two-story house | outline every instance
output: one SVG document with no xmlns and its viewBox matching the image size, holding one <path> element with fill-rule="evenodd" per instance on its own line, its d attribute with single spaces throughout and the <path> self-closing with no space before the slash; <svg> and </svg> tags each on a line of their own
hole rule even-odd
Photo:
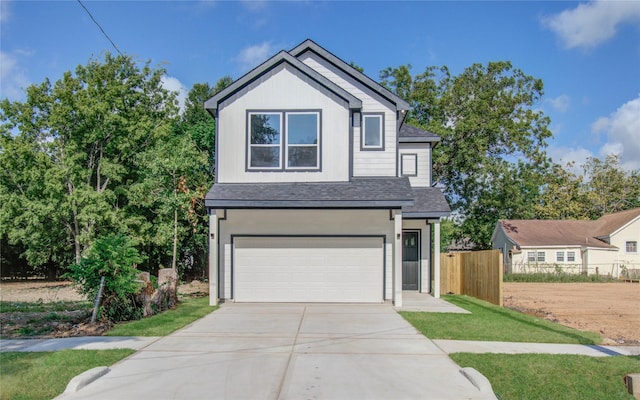
<svg viewBox="0 0 640 400">
<path fill-rule="evenodd" d="M 220 299 L 245 302 L 380 302 L 391 300 L 397 306 L 402 306 L 402 290 L 414 290 L 439 296 L 439 218 L 449 214 L 450 209 L 440 189 L 432 187 L 431 152 L 440 137 L 404 123 L 409 104 L 312 41 L 307 40 L 289 51 L 281 51 L 206 101 L 205 108 L 217 121 L 215 146 L 216 180 L 205 200 L 210 216 L 210 298 L 213 305 Z"/>
</svg>

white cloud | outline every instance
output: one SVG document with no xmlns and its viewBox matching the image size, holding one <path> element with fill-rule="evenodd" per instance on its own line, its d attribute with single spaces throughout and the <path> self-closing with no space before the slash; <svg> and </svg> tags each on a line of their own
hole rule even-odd
<svg viewBox="0 0 640 400">
<path fill-rule="evenodd" d="M 553 109 L 559 112 L 563 113 L 567 111 L 569 109 L 570 105 L 570 100 L 569 96 L 565 95 L 560 95 L 559 97 L 547 99 L 546 102 L 550 104 Z"/>
<path fill-rule="evenodd" d="M 638 97 L 625 103 L 607 117 L 602 117 L 596 120 L 592 125 L 592 131 L 597 134 L 605 133 L 607 137 L 607 141 L 600 150 L 600 157 L 605 156 L 608 154 L 620 154 L 621 158 L 621 165 L 626 169 L 640 169 L 640 94 Z"/>
<path fill-rule="evenodd" d="M 183 84 L 176 78 L 164 75 L 162 78 L 162 87 L 167 90 L 171 91 L 176 92 L 176 98 L 178 102 L 179 107 L 179 111 L 181 114 L 184 110 L 185 105 L 185 101 L 188 95 L 188 90 L 184 84 Z"/>
<path fill-rule="evenodd" d="M 263 62 L 274 53 L 274 46 L 269 42 L 263 42 L 263 43 L 245 48 L 239 54 L 235 59 L 239 63 L 241 68 L 245 70 L 256 66 Z"/>
<path fill-rule="evenodd" d="M 567 48 L 581 47 L 587 49 L 594 47 L 613 37 L 616 33 L 618 25 L 625 23 L 635 23 L 640 24 L 640 2 L 635 0 L 629 1 L 611 1 L 598 0 L 580 4 L 576 8 L 562 11 L 561 13 L 542 18 L 543 25 L 557 34 Z"/>
<path fill-rule="evenodd" d="M 20 61 L 21 57 L 29 56 L 30 52 L 22 50 L 15 50 L 11 52 L 0 51 L 0 58 L 2 61 L 0 64 L 0 98 L 6 98 L 13 101 L 25 99 L 25 89 L 30 83 L 25 68 L 21 66 Z"/>
<path fill-rule="evenodd" d="M 583 174 L 582 165 L 584 165 L 588 158 L 595 156 L 591 151 L 582 147 L 550 147 L 548 153 L 553 160 L 564 167 L 569 163 L 573 163 L 572 167 L 568 169 L 575 174 Z"/>
</svg>

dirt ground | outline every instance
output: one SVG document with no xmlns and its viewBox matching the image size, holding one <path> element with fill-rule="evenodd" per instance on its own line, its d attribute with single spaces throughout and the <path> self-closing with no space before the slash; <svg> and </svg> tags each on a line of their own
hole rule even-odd
<svg viewBox="0 0 640 400">
<path fill-rule="evenodd" d="M 636 283 L 531 283 L 505 282 L 503 288 L 503 296 L 504 306 L 556 322 L 576 329 L 597 332 L 606 338 L 603 344 L 640 344 L 640 284 Z"/>
<path fill-rule="evenodd" d="M 77 307 L 71 305 L 68 310 L 65 304 L 65 310 L 58 311 L 32 312 L 4 312 L 0 308 L 0 336 L 4 338 L 18 338 L 22 337 L 41 338 L 79 336 L 92 336 L 101 335 L 110 328 L 110 324 L 97 322 L 90 325 L 91 306 Z M 0 301 L 13 302 L 45 303 L 70 302 L 86 300 L 82 295 L 78 293 L 70 282 L 47 282 L 34 280 L 26 281 L 0 281 Z M 187 284 L 178 285 L 178 293 L 184 295 L 204 294 L 208 292 L 208 282 L 193 281 Z"/>
</svg>

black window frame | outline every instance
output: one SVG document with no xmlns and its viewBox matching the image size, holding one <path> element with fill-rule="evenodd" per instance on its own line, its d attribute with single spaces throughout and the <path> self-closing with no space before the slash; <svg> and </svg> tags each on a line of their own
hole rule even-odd
<svg viewBox="0 0 640 400">
<path fill-rule="evenodd" d="M 245 152 L 245 172 L 322 172 L 322 109 L 251 109 L 246 111 L 246 128 L 245 137 L 246 141 Z M 251 153 L 253 144 L 251 142 L 251 116 L 258 114 L 280 114 L 280 120 L 279 167 L 251 167 Z M 317 165 L 314 167 L 305 166 L 301 167 L 288 167 L 289 144 L 288 139 L 288 121 L 287 116 L 290 114 L 317 114 L 317 143 L 303 146 L 311 146 L 315 145 L 317 148 Z"/>
</svg>

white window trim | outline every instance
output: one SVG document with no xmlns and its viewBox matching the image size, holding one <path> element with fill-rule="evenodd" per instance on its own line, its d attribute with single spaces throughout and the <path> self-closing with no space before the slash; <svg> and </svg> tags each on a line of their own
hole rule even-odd
<svg viewBox="0 0 640 400">
<path fill-rule="evenodd" d="M 567 262 L 575 262 L 576 258 L 576 252 L 574 251 L 567 251 L 567 258 L 566 256 Z M 574 259 L 573 260 L 569 260 L 570 257 Z"/>
<path fill-rule="evenodd" d="M 628 254 L 638 254 L 638 242 L 636 241 L 631 240 L 629 241 L 625 241 L 625 252 Z M 632 243 L 634 243 L 635 247 L 635 251 L 629 251 L 628 249 L 628 245 Z"/>
<path fill-rule="evenodd" d="M 383 151 L 385 150 L 385 117 L 384 113 L 362 113 L 361 134 L 360 146 L 362 150 L 366 151 L 370 150 Z M 380 145 L 376 146 L 368 145 L 365 144 L 366 132 L 366 118 L 370 118 L 375 117 L 379 119 L 380 129 Z"/>
<path fill-rule="evenodd" d="M 285 119 L 290 115 L 297 114 L 315 114 L 316 116 L 317 144 L 289 144 L 289 135 L 288 118 L 285 126 L 285 139 L 284 144 L 285 148 L 284 169 L 287 170 L 320 170 L 320 150 L 321 146 L 320 115 L 320 111 L 286 111 L 282 113 Z M 316 156 L 316 166 L 312 167 L 307 166 L 297 167 L 292 167 L 288 166 L 289 152 L 289 147 L 310 147 L 314 145 L 317 149 Z"/>
<path fill-rule="evenodd" d="M 565 262 L 566 258 L 565 257 L 565 252 L 563 251 L 556 251 L 556 262 Z M 561 256 L 561 260 L 560 258 Z"/>
<path fill-rule="evenodd" d="M 269 111 L 251 111 L 247 113 L 247 169 L 252 171 L 257 170 L 272 170 L 277 171 L 283 168 L 282 146 L 283 138 L 283 116 L 281 112 Z M 280 121 L 279 128 L 280 136 L 279 144 L 251 144 L 251 115 L 280 115 Z M 279 165 L 274 167 L 251 167 L 251 152 L 253 147 L 278 147 L 280 150 Z"/>
</svg>

